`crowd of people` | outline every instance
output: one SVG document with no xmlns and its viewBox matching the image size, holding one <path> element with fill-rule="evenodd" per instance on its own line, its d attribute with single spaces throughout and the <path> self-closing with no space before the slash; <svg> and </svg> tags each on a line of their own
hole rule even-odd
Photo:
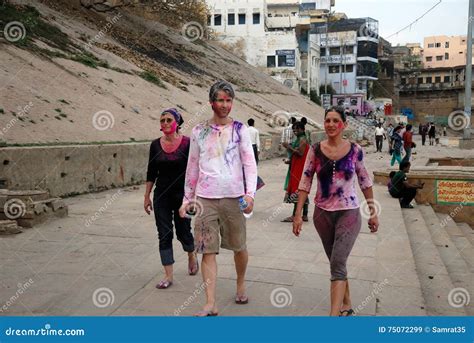
<svg viewBox="0 0 474 343">
<path fill-rule="evenodd" d="M 164 110 L 161 115 L 160 124 L 163 135 L 151 143 L 149 156 L 144 204 L 144 210 L 149 215 L 153 210 L 158 234 L 160 258 L 166 276 L 155 286 L 159 289 L 167 289 L 173 285 L 173 273 L 174 255 L 172 242 L 174 231 L 188 257 L 188 275 L 196 275 L 200 267 L 206 293 L 206 303 L 196 316 L 218 316 L 216 298 L 217 262 L 216 257 L 221 248 L 233 251 L 237 277 L 234 303 L 242 305 L 250 303 L 244 282 L 249 258 L 246 241 L 246 219 L 253 211 L 255 195 L 261 181 L 256 174 L 260 148 L 259 135 L 252 118 L 247 122 L 248 126 L 230 117 L 235 96 L 232 86 L 224 81 L 218 81 L 210 89 L 209 100 L 213 113 L 212 117 L 194 127 L 190 138 L 181 134 L 180 127 L 184 122 L 182 115 L 174 108 Z M 333 316 L 349 316 L 354 314 L 352 307 L 347 276 L 347 260 L 361 228 L 362 221 L 355 184 L 357 180 L 370 210 L 368 225 L 371 232 L 377 232 L 379 223 L 374 204 L 371 178 L 364 164 L 364 152 L 360 146 L 343 138 L 343 132 L 348 124 L 343 108 L 333 107 L 326 111 L 323 125 L 328 138 L 311 146 L 311 136 L 306 129 L 307 119 L 303 118 L 299 121 L 292 117 L 289 127 L 283 131 L 282 146 L 287 152 L 288 173 L 285 183 L 285 201 L 294 204 L 293 215 L 284 222 L 292 222 L 292 230 L 295 236 L 300 237 L 303 222 L 308 220 L 308 197 L 315 173 L 318 185 L 314 200 L 313 224 L 320 237 L 330 264 L 330 290 L 331 304 L 329 314 Z M 197 255 L 202 255 L 200 266 Z M 154 186 L 153 199 L 149 198 Z"/>
</svg>

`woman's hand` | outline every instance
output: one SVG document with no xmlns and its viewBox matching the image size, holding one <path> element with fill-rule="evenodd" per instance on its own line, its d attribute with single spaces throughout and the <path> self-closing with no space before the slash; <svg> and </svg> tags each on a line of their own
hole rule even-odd
<svg viewBox="0 0 474 343">
<path fill-rule="evenodd" d="M 183 203 L 180 208 L 179 211 L 179 216 L 182 218 L 186 218 L 186 212 L 188 208 L 189 203 Z"/>
<path fill-rule="evenodd" d="M 302 225 L 303 223 L 302 216 L 296 214 L 293 218 L 293 232 L 295 236 L 299 237 L 300 233 L 302 230 Z"/>
<path fill-rule="evenodd" d="M 150 215 L 151 211 L 153 211 L 153 208 L 151 200 L 149 195 L 145 195 L 144 200 L 144 209 L 147 214 Z"/>
<path fill-rule="evenodd" d="M 379 225 L 379 220 L 377 215 L 375 214 L 376 215 L 372 215 L 368 221 L 368 226 L 371 232 L 374 233 L 378 231 Z"/>
</svg>

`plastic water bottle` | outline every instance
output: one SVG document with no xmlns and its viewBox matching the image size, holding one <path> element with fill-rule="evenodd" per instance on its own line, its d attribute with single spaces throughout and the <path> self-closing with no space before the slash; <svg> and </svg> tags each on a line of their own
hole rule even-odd
<svg viewBox="0 0 474 343">
<path fill-rule="evenodd" d="M 188 207 L 188 209 L 186 211 L 185 218 L 189 219 L 193 219 L 197 212 L 195 207 Z"/>
<path fill-rule="evenodd" d="M 240 210 L 241 210 L 243 214 L 246 219 L 250 219 L 252 217 L 253 213 L 253 212 L 246 214 L 248 213 L 244 213 L 244 211 L 248 206 L 248 204 L 244 198 L 245 197 L 240 197 L 239 200 L 239 204 Z"/>
</svg>

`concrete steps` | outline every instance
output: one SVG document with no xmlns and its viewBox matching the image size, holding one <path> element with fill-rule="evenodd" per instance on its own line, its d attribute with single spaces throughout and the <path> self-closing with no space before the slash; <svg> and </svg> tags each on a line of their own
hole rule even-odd
<svg viewBox="0 0 474 343">
<path fill-rule="evenodd" d="M 466 285 L 464 278 L 467 274 L 466 266 L 460 258 L 456 248 L 450 239 L 449 235 L 438 230 L 439 224 L 438 217 L 431 211 L 423 206 L 419 206 L 413 209 L 402 209 L 403 217 L 407 230 L 416 266 L 416 268 L 426 305 L 427 314 L 439 316 L 463 316 L 467 314 L 464 307 L 458 308 L 451 305 L 448 297 L 451 291 L 459 285 Z"/>
<path fill-rule="evenodd" d="M 455 229 L 446 230 L 447 225 L 454 226 L 457 224 L 452 220 L 447 220 L 441 214 L 441 221 L 430 205 L 421 205 L 418 207 L 430 232 L 432 240 L 436 247 L 445 266 L 454 287 L 459 288 L 463 288 L 467 290 L 469 294 L 474 294 L 474 268 L 469 262 L 474 262 L 473 260 L 469 261 L 469 253 L 474 255 L 474 251 L 469 241 L 462 235 L 454 235 Z M 464 308 L 469 315 L 474 315 L 474 308 L 468 306 Z"/>
<path fill-rule="evenodd" d="M 464 234 L 464 235 L 470 242 L 473 247 L 474 245 L 474 231 L 469 224 L 465 223 L 456 223 L 460 230 L 461 229 Z"/>
<path fill-rule="evenodd" d="M 427 316 L 425 301 L 417 272 L 414 258 L 402 213 L 398 201 L 388 194 L 386 186 L 373 185 L 375 198 L 380 205 L 380 211 L 379 215 L 380 227 L 377 236 L 377 246 L 375 254 L 377 282 L 381 290 L 376 296 L 376 316 Z M 366 219 L 363 219 L 363 226 L 366 226 Z"/>
</svg>

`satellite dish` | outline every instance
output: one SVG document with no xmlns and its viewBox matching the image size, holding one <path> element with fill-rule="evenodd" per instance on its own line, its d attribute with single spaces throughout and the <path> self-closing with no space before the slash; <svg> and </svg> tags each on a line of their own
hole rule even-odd
<svg viewBox="0 0 474 343">
<path fill-rule="evenodd" d="M 291 89 L 293 88 L 294 84 L 293 80 L 289 79 L 286 79 L 283 83 L 285 86 Z"/>
</svg>

